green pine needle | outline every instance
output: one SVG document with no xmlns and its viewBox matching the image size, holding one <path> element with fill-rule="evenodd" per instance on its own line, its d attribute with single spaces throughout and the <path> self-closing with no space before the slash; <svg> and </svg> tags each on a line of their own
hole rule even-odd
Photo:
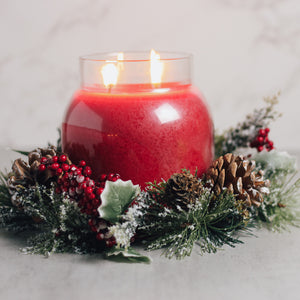
<svg viewBox="0 0 300 300">
<path fill-rule="evenodd" d="M 271 181 L 270 194 L 264 197 L 264 201 L 262 205 L 257 212 L 256 218 L 259 224 L 264 226 L 273 231 L 279 231 L 289 230 L 290 226 L 300 227 L 300 212 L 299 208 L 300 194 L 300 178 L 295 180 L 296 173 L 291 174 L 282 172 L 276 173 L 271 176 Z"/>
<path fill-rule="evenodd" d="M 191 254 L 195 241 L 200 247 L 200 252 L 215 252 L 224 245 L 228 245 L 232 247 L 239 243 L 243 243 L 239 239 L 233 236 L 236 230 L 246 228 L 243 219 L 235 206 L 235 200 L 234 196 L 225 192 L 215 201 L 214 205 L 211 205 L 214 200 L 214 196 L 208 191 L 200 195 L 198 201 L 194 204 L 186 211 L 178 209 L 176 211 L 165 207 L 148 195 L 147 208 L 144 219 L 140 223 L 138 229 L 138 233 L 147 243 L 147 249 L 152 250 L 164 248 L 163 254 L 170 258 L 174 257 L 180 259 Z"/>
</svg>

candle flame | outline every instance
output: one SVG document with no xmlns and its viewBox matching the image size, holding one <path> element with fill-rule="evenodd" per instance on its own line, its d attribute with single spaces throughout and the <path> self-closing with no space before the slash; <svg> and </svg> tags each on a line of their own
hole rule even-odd
<svg viewBox="0 0 300 300">
<path fill-rule="evenodd" d="M 160 55 L 157 53 L 152 49 L 150 55 L 150 63 L 151 83 L 154 84 L 160 84 L 162 80 L 163 67 L 164 67 L 163 63 L 160 60 Z"/>
<path fill-rule="evenodd" d="M 114 63 L 107 63 L 102 67 L 101 72 L 103 78 L 103 82 L 105 87 L 110 88 L 114 85 L 116 85 L 119 73 L 119 71 L 117 67 Z"/>
</svg>

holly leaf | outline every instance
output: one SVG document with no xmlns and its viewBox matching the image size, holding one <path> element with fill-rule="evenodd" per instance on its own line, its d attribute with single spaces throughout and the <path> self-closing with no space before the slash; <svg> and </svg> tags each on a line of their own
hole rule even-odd
<svg viewBox="0 0 300 300">
<path fill-rule="evenodd" d="M 137 263 L 145 263 L 149 264 L 151 263 L 151 259 L 149 257 L 141 255 L 141 254 L 132 248 L 130 247 L 127 249 L 123 248 L 113 247 L 107 253 L 106 251 L 105 257 L 110 260 L 112 260 L 118 262 Z"/>
<path fill-rule="evenodd" d="M 102 218 L 113 223 L 119 221 L 121 215 L 123 214 L 134 199 L 140 193 L 140 189 L 139 185 L 133 185 L 132 180 L 124 181 L 120 179 L 114 182 L 110 181 L 106 182 L 104 190 L 101 195 L 102 205 L 97 209 L 101 217 Z"/>
</svg>

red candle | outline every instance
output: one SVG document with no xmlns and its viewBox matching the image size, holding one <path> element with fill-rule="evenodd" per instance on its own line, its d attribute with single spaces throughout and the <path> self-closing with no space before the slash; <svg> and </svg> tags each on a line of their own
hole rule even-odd
<svg viewBox="0 0 300 300">
<path fill-rule="evenodd" d="M 187 81 L 178 82 L 147 83 L 120 83 L 106 88 L 99 85 L 86 87 L 76 92 L 67 112 L 62 130 L 63 149 L 75 163 L 84 158 L 92 167 L 95 179 L 103 173 L 119 173 L 123 180 L 132 180 L 134 184 L 140 184 L 143 188 L 147 182 L 166 180 L 174 173 L 184 168 L 190 169 L 193 173 L 197 168 L 200 175 L 209 167 L 213 157 L 213 125 L 207 108 L 199 92 Z"/>
</svg>

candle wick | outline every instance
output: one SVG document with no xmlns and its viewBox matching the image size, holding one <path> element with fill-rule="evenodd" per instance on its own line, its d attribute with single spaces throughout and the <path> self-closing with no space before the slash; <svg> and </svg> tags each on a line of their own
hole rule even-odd
<svg viewBox="0 0 300 300">
<path fill-rule="evenodd" d="M 161 84 L 159 83 L 152 83 L 152 87 L 153 89 L 157 89 L 161 87 Z"/>
<path fill-rule="evenodd" d="M 112 87 L 114 85 L 110 84 L 108 86 L 108 93 L 111 93 Z"/>
</svg>

